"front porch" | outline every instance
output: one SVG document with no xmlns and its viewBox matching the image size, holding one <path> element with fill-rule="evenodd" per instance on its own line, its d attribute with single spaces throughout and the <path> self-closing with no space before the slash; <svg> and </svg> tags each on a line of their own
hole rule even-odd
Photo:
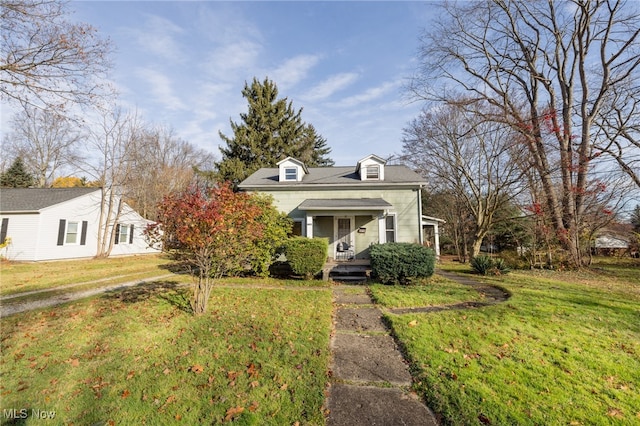
<svg viewBox="0 0 640 426">
<path fill-rule="evenodd" d="M 322 276 L 324 281 L 333 280 L 347 282 L 363 282 L 368 280 L 371 275 L 371 268 L 369 259 L 354 259 L 350 261 L 336 261 L 335 259 L 329 258 L 325 264 L 322 271 Z"/>
</svg>

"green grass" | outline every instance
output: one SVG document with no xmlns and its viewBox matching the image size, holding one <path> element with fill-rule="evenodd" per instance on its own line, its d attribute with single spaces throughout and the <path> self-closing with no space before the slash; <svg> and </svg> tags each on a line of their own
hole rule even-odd
<svg viewBox="0 0 640 426">
<path fill-rule="evenodd" d="M 177 283 L 166 281 L 138 287 L 50 309 L 12 316 L 2 320 L 2 346 L 0 368 L 1 409 L 39 409 L 56 412 L 56 418 L 46 424 L 218 424 L 232 419 L 239 424 L 325 424 L 322 409 L 327 378 L 332 305 L 330 290 L 325 288 L 215 288 L 206 315 L 195 317 L 188 313 L 188 289 L 177 287 Z M 39 424 L 39 420 L 31 418 L 26 424 Z"/>
<path fill-rule="evenodd" d="M 444 416 L 446 424 L 464 425 L 479 424 L 487 420 L 494 424 L 556 425 L 565 424 L 638 424 L 640 419 L 640 266 L 637 262 L 613 267 L 602 262 L 590 271 L 566 272 L 537 271 L 515 272 L 505 276 L 483 280 L 507 288 L 513 295 L 507 302 L 486 308 L 460 311 L 447 311 L 427 314 L 387 315 L 396 336 L 402 342 L 411 361 L 417 389 L 433 409 Z M 457 264 L 453 269 L 462 270 Z"/>
<path fill-rule="evenodd" d="M 424 307 L 440 305 L 446 305 L 469 301 L 480 301 L 484 299 L 479 293 L 472 288 L 440 276 L 435 275 L 428 279 L 421 280 L 419 284 L 408 286 L 391 286 L 380 284 L 374 284 L 370 286 L 371 295 L 375 302 L 390 308 L 415 307 Z"/>
<path fill-rule="evenodd" d="M 170 261 L 162 255 L 148 255 L 144 256 L 132 256 L 103 259 L 90 259 L 48 262 L 13 262 L 1 261 L 0 266 L 0 295 L 4 296 L 12 294 L 47 289 L 68 284 L 85 283 L 85 289 L 90 286 L 97 287 L 168 274 L 167 269 L 163 269 Z"/>
</svg>

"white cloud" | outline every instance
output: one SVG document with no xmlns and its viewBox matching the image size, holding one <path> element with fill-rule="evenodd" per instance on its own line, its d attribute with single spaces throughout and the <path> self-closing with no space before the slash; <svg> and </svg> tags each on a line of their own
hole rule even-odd
<svg viewBox="0 0 640 426">
<path fill-rule="evenodd" d="M 156 70 L 148 68 L 136 68 L 136 74 L 142 79 L 148 82 L 151 86 L 151 92 L 156 101 L 165 108 L 169 110 L 186 110 L 187 106 L 179 97 L 174 94 L 171 81 L 167 76 Z"/>
<path fill-rule="evenodd" d="M 352 107 L 375 100 L 386 95 L 395 90 L 400 86 L 400 82 L 390 82 L 392 81 L 383 83 L 379 86 L 370 88 L 363 92 L 343 99 L 332 105 L 341 108 Z"/>
<path fill-rule="evenodd" d="M 149 15 L 143 27 L 131 31 L 139 45 L 146 50 L 165 59 L 169 59 L 173 61 L 182 61 L 184 58 L 184 50 L 174 36 L 184 33 L 184 29 L 165 18 L 154 15 Z"/>
<path fill-rule="evenodd" d="M 246 70 L 254 67 L 262 50 L 262 46 L 254 42 L 247 40 L 240 40 L 233 43 L 221 46 L 213 50 L 209 55 L 204 64 L 207 74 L 225 81 L 235 81 L 239 73 Z"/>
<path fill-rule="evenodd" d="M 341 73 L 332 76 L 313 87 L 309 91 L 302 95 L 303 99 L 310 101 L 318 101 L 326 99 L 335 93 L 347 87 L 357 80 L 360 74 L 355 73 Z"/>
<path fill-rule="evenodd" d="M 279 88 L 284 89 L 291 88 L 301 81 L 306 78 L 309 72 L 320 60 L 320 56 L 316 55 L 304 54 L 288 59 L 281 65 L 267 74 L 271 80 L 275 82 Z"/>
</svg>

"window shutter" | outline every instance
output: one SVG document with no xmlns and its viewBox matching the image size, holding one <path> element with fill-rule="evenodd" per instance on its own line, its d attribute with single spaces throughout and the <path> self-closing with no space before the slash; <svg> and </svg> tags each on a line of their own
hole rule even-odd
<svg viewBox="0 0 640 426">
<path fill-rule="evenodd" d="M 80 245 L 86 245 L 86 238 L 88 222 L 87 221 L 83 221 L 82 224 L 81 237 L 80 241 Z"/>
<path fill-rule="evenodd" d="M 115 244 L 119 244 L 120 225 L 121 224 L 116 224 L 115 233 L 115 240 L 114 242 Z"/>
<path fill-rule="evenodd" d="M 129 238 L 129 244 L 132 244 L 133 242 L 133 236 L 134 226 L 132 223 L 130 226 L 129 233 L 130 231 Z"/>
<path fill-rule="evenodd" d="M 3 218 L 1 223 L 0 234 L 0 244 L 4 243 L 6 239 L 8 227 L 8 223 L 9 219 L 7 218 Z"/>
<path fill-rule="evenodd" d="M 57 245 L 60 246 L 64 245 L 66 222 L 64 219 L 60 219 L 59 224 L 58 234 Z"/>
</svg>

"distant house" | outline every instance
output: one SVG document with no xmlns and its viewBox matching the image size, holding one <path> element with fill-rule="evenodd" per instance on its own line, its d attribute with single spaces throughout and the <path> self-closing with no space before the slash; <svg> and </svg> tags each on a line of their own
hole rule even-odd
<svg viewBox="0 0 640 426">
<path fill-rule="evenodd" d="M 631 246 L 629 238 L 610 232 L 605 231 L 595 238 L 594 245 L 593 245 L 595 254 L 610 255 L 619 255 L 623 254 L 629 250 Z"/>
<path fill-rule="evenodd" d="M 279 162 L 276 168 L 261 168 L 239 184 L 239 190 L 266 193 L 273 196 L 276 207 L 294 220 L 294 234 L 309 237 L 323 237 L 329 240 L 328 258 L 339 259 L 369 259 L 369 247 L 373 244 L 391 242 L 425 243 L 425 229 L 433 237 L 432 244 L 438 254 L 438 225 L 442 220 L 421 215 L 421 190 L 427 183 L 422 177 L 405 166 L 399 165 L 387 165 L 385 160 L 375 155 L 370 155 L 357 162 L 356 166 L 310 168 L 299 160 L 289 157 Z"/>
<path fill-rule="evenodd" d="M 10 237 L 10 243 L 0 251 L 0 255 L 10 260 L 25 261 L 35 261 L 94 257 L 98 251 L 98 231 L 100 220 L 101 188 L 2 188 L 0 192 L 0 243 L 4 243 Z M 126 255 L 155 253 L 159 250 L 149 248 L 142 234 L 143 230 L 150 221 L 146 220 L 125 203 L 122 203 L 122 212 L 116 223 L 109 221 L 108 232 L 115 231 L 114 246 L 110 255 Z"/>
</svg>

